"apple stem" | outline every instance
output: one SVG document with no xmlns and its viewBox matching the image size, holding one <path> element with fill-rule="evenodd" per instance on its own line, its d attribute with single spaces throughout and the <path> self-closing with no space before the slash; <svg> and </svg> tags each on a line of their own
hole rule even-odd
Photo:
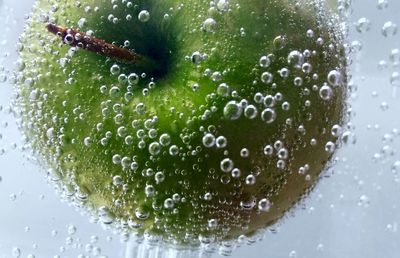
<svg viewBox="0 0 400 258">
<path fill-rule="evenodd" d="M 107 42 L 101 39 L 97 39 L 87 35 L 87 34 L 73 29 L 60 27 L 52 23 L 48 23 L 46 27 L 48 31 L 62 38 L 63 42 L 73 47 L 78 47 L 107 57 L 114 58 L 124 62 L 140 64 L 141 63 L 148 63 L 148 61 L 142 56 L 132 51 L 115 45 Z"/>
</svg>

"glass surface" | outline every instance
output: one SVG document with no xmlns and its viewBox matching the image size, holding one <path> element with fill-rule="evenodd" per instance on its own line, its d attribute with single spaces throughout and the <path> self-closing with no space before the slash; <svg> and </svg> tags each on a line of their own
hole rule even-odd
<svg viewBox="0 0 400 258">
<path fill-rule="evenodd" d="M 351 77 L 351 124 L 354 133 L 348 145 L 344 146 L 337 152 L 335 165 L 331 166 L 309 196 L 283 222 L 268 229 L 264 235 L 244 240 L 230 256 L 247 258 L 276 257 L 372 258 L 379 257 L 394 258 L 399 257 L 400 249 L 399 222 L 400 190 L 400 115 L 400 34 L 396 29 L 400 22 L 400 0 L 353 0 L 350 17 L 348 41 L 352 49 Z M 86 214 L 81 214 L 67 202 L 60 200 L 45 171 L 35 163 L 35 159 L 23 151 L 24 144 L 10 107 L 13 96 L 13 87 L 7 80 L 11 75 L 18 57 L 15 44 L 23 30 L 25 19 L 33 4 L 34 0 L 0 0 L 0 197 L 0 258 L 17 257 L 128 257 L 137 252 L 147 252 L 134 247 L 126 235 L 120 236 L 98 224 Z M 213 257 L 221 257 L 217 250 Z M 141 257 L 152 257 L 148 252 Z M 167 257 L 177 257 L 175 253 Z"/>
</svg>

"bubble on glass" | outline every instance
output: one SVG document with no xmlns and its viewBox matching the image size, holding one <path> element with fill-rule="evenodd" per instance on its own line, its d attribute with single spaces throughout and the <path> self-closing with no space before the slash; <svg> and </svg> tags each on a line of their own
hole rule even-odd
<svg viewBox="0 0 400 258">
<path fill-rule="evenodd" d="M 371 23 L 369 19 L 365 17 L 362 17 L 357 21 L 355 27 L 356 25 L 356 30 L 360 33 L 364 33 L 368 32 L 371 28 Z"/>
<path fill-rule="evenodd" d="M 391 21 L 386 21 L 388 22 L 385 22 L 382 28 L 382 35 L 386 37 L 392 37 L 396 35 L 398 30 L 398 28 L 396 24 Z"/>
</svg>

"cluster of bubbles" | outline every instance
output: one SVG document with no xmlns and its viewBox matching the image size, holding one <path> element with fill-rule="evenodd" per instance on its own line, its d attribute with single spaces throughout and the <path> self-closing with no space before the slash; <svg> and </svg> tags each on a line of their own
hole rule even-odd
<svg viewBox="0 0 400 258">
<path fill-rule="evenodd" d="M 18 67 L 20 91 L 21 125 L 32 142 L 32 148 L 44 157 L 51 169 L 52 179 L 58 184 L 63 196 L 97 217 L 97 221 L 108 226 L 115 226 L 123 235 L 136 230 L 152 239 L 156 234 L 163 236 L 165 241 L 211 246 L 219 242 L 221 253 L 229 254 L 237 243 L 247 242 L 244 233 L 256 230 L 264 226 L 263 219 L 278 220 L 290 207 L 279 207 L 276 196 L 288 192 L 284 187 L 296 176 L 302 179 L 296 196 L 287 196 L 295 202 L 308 190 L 337 148 L 337 142 L 346 138 L 347 131 L 342 129 L 346 76 L 340 51 L 343 46 L 318 29 L 307 28 L 302 34 L 308 46 L 288 47 L 297 40 L 289 35 L 277 35 L 271 42 L 271 49 L 256 56 L 245 64 L 252 68 L 250 76 L 242 75 L 250 79 L 243 83 L 233 61 L 224 70 L 215 65 L 216 56 L 220 55 L 229 60 L 225 50 L 236 46 L 214 47 L 212 42 L 198 44 L 176 62 L 189 71 L 174 81 L 188 85 L 192 89 L 180 95 L 164 87 L 162 79 L 154 78 L 146 71 L 140 71 L 108 57 L 104 65 L 106 74 L 93 75 L 93 96 L 88 97 L 75 87 L 85 84 L 76 74 L 87 74 L 76 62 L 88 62 L 75 47 L 64 51 L 56 47 L 52 35 L 41 35 L 41 45 L 27 34 L 22 37 L 20 53 L 35 60 L 20 60 Z M 206 16 L 198 16 L 201 20 L 191 32 L 206 38 L 225 33 L 218 17 L 240 10 L 240 5 L 233 6 L 229 0 L 211 2 Z M 113 14 L 104 17 L 112 24 L 123 25 L 122 17 L 136 26 L 151 25 L 157 18 L 150 8 L 142 9 L 131 2 L 112 0 Z M 34 67 L 44 59 L 35 55 L 47 50 L 48 63 L 55 62 L 47 74 L 38 74 Z M 51 76 L 65 78 L 65 92 L 55 91 L 43 78 Z M 247 39 L 252 31 L 243 25 L 231 40 Z M 79 28 L 90 27 L 90 19 L 80 17 L 77 22 Z M 118 14 L 120 1 L 128 8 L 129 14 Z M 176 11 L 169 9 L 168 19 L 178 15 L 182 4 Z M 315 162 L 302 158 L 302 151 L 309 152 Z M 135 42 L 125 38 L 123 47 L 130 48 Z M 368 30 L 368 26 L 360 22 L 360 31 Z M 239 236 L 235 242 L 223 240 Z M 232 79 L 229 74 L 235 72 L 236 78 Z M 333 116 L 331 121 L 323 116 Z M 133 19 L 133 13 L 137 14 L 137 20 Z M 238 138 L 248 138 L 248 142 Z"/>
</svg>

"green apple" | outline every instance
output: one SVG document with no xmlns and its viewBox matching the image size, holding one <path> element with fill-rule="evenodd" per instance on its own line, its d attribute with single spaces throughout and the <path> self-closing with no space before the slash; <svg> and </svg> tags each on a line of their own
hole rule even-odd
<svg viewBox="0 0 400 258">
<path fill-rule="evenodd" d="M 225 240 L 251 234 L 276 222 L 312 189 L 334 153 L 344 120 L 346 93 L 346 59 L 342 36 L 334 16 L 321 1 L 263 0 L 92 0 L 72 1 L 38 0 L 20 40 L 20 59 L 18 63 L 17 104 L 22 129 L 32 150 L 63 188 L 64 194 L 84 208 L 99 216 L 101 221 L 129 232 L 149 233 L 177 243 L 193 243 L 201 239 Z"/>
</svg>

